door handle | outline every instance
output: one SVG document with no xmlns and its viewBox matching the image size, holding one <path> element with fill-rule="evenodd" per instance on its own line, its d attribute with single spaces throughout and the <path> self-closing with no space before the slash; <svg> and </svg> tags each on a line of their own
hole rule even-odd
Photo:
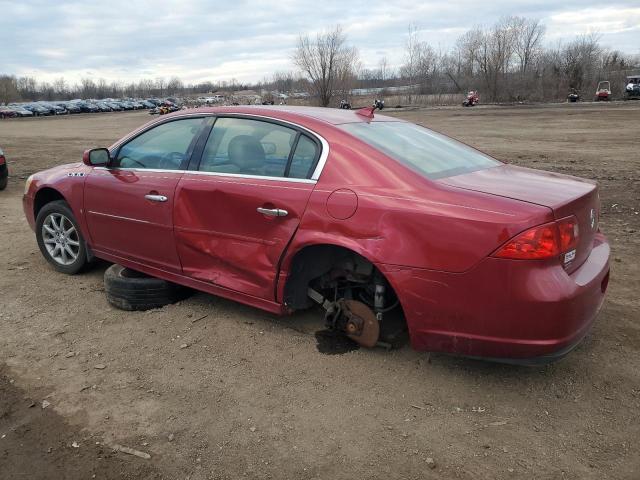
<svg viewBox="0 0 640 480">
<path fill-rule="evenodd" d="M 151 194 L 147 194 L 146 196 L 145 194 L 145 199 L 156 202 L 165 202 L 169 199 L 167 197 L 163 195 Z"/>
<path fill-rule="evenodd" d="M 257 207 L 257 212 L 267 216 L 280 217 L 284 217 L 288 215 L 288 211 L 282 209 L 278 209 L 276 208 L 272 209 L 260 207 Z"/>
</svg>

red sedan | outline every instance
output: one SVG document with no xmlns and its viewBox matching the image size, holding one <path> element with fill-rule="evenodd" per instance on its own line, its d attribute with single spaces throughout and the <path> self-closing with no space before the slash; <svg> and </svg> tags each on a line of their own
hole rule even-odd
<svg viewBox="0 0 640 480">
<path fill-rule="evenodd" d="M 35 174 L 27 180 L 23 208 L 45 258 L 60 272 L 77 273 L 95 256 L 162 279 L 281 314 L 322 304 L 329 324 L 365 346 L 377 343 L 380 326 L 395 312 L 402 312 L 413 348 L 524 363 L 541 363 L 560 358 L 580 342 L 591 326 L 603 302 L 609 276 L 609 245 L 598 227 L 599 201 L 597 186 L 592 181 L 507 165 L 452 139 L 411 123 L 369 112 L 283 106 L 279 107 L 220 107 L 177 112 L 149 123 L 107 148 L 86 151 L 82 163 L 65 165 Z"/>
</svg>

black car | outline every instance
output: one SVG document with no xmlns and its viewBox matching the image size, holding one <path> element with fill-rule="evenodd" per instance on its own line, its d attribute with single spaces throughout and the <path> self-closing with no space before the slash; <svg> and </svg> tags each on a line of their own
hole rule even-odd
<svg viewBox="0 0 640 480">
<path fill-rule="evenodd" d="M 99 108 L 97 106 L 85 101 L 77 101 L 79 102 L 74 102 L 81 110 L 81 112 L 86 113 L 94 113 L 99 112 Z"/>
<path fill-rule="evenodd" d="M 72 102 L 62 102 L 57 105 L 59 105 L 63 107 L 69 113 L 73 113 L 73 114 L 77 113 L 81 113 L 81 108 L 76 104 Z"/>
<path fill-rule="evenodd" d="M 105 102 L 101 102 L 97 101 L 93 103 L 98 108 L 100 112 L 111 112 L 112 110 L 112 108 L 108 106 Z"/>
<path fill-rule="evenodd" d="M 46 116 L 51 114 L 50 110 L 41 106 L 37 104 L 27 104 L 22 107 L 25 109 L 32 112 L 34 116 Z"/>
<path fill-rule="evenodd" d="M 3 152 L 0 147 L 0 190 L 4 190 L 6 188 L 8 180 L 8 168 L 6 163 L 6 159 Z"/>
<path fill-rule="evenodd" d="M 107 102 L 106 101 L 106 105 L 110 107 L 112 111 L 121 111 L 122 109 L 121 105 L 118 103 L 111 101 Z"/>
</svg>

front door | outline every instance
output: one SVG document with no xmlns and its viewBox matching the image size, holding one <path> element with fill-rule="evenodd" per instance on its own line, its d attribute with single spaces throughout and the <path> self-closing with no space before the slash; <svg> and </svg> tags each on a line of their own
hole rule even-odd
<svg viewBox="0 0 640 480">
<path fill-rule="evenodd" d="M 274 300 L 276 275 L 281 256 L 297 228 L 315 184 L 310 178 L 320 152 L 320 144 L 311 137 L 292 127 L 255 119 L 226 117 L 217 119 L 205 146 L 197 169 L 185 173 L 178 183 L 174 216 L 176 241 L 184 274 L 202 280 L 263 299 Z"/>
<path fill-rule="evenodd" d="M 97 251 L 143 263 L 150 266 L 179 274 L 181 270 L 173 233 L 173 214 L 175 190 L 190 156 L 203 123 L 203 118 L 189 118 L 169 121 L 153 127 L 138 135 L 113 152 L 114 157 L 109 168 L 95 168 L 85 181 L 84 205 L 92 248 Z"/>
</svg>

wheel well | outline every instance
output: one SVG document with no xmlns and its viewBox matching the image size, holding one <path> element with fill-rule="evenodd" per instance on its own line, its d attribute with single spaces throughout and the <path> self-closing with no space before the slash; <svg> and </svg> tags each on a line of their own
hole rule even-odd
<svg viewBox="0 0 640 480">
<path fill-rule="evenodd" d="M 46 187 L 39 190 L 36 194 L 34 201 L 34 217 L 38 217 L 37 216 L 42 207 L 49 203 L 53 201 L 60 200 L 65 200 L 64 196 L 54 189 L 52 188 Z"/>
<path fill-rule="evenodd" d="M 295 254 L 284 289 L 284 303 L 290 308 L 295 310 L 307 308 L 313 304 L 307 293 L 309 287 L 322 288 L 318 283 L 319 279 L 336 278 L 340 277 L 360 284 L 373 283 L 383 281 L 396 299 L 397 298 L 392 287 L 381 272 L 368 259 L 348 248 L 327 244 L 307 246 Z"/>
</svg>

